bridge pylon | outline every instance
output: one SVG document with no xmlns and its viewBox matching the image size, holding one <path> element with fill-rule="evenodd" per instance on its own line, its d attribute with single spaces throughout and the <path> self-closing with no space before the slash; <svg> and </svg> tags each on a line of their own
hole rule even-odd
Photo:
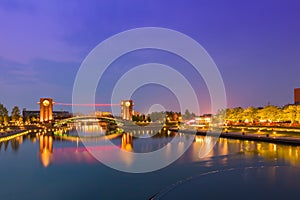
<svg viewBox="0 0 300 200">
<path fill-rule="evenodd" d="M 54 120 L 53 115 L 53 106 L 55 103 L 52 98 L 40 98 L 40 101 L 38 103 L 40 106 L 40 122 L 45 122 L 52 121 Z"/>
</svg>

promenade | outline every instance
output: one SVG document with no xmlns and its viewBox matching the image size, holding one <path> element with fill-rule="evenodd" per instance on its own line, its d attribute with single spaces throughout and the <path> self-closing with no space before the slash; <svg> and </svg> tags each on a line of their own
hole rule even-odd
<svg viewBox="0 0 300 200">
<path fill-rule="evenodd" d="M 217 136 L 219 135 L 219 136 L 223 138 L 236 139 L 246 140 L 259 141 L 274 143 L 288 144 L 291 145 L 300 145 L 300 134 L 299 137 L 283 136 L 278 136 L 275 134 L 261 134 L 253 133 L 233 132 L 222 132 L 220 135 L 215 133 L 210 133 L 197 131 L 197 135 Z"/>
<path fill-rule="evenodd" d="M 6 127 L 2 127 L 2 129 L 0 129 L 0 142 L 6 141 L 21 136 L 31 133 L 44 133 L 56 131 L 59 129 L 51 126 L 47 126 L 38 124 L 35 125 L 27 125 L 19 128 L 15 127 L 11 128 Z"/>
<path fill-rule="evenodd" d="M 273 143 L 277 143 L 293 145 L 300 145 L 300 128 L 276 127 L 278 128 L 270 127 L 232 127 L 230 128 L 224 128 L 221 133 L 219 132 L 214 132 L 213 130 L 201 129 L 196 130 L 186 129 L 181 129 L 179 130 L 175 128 L 169 130 L 174 131 L 178 131 L 182 133 L 193 134 L 205 136 L 217 137 L 233 139 L 249 140 L 256 141 L 260 141 Z"/>
<path fill-rule="evenodd" d="M 15 130 L 7 132 L 2 132 L 2 134 L 0 136 L 0 142 L 7 141 L 17 137 L 25 135 L 29 133 L 29 131 L 25 130 Z"/>
</svg>

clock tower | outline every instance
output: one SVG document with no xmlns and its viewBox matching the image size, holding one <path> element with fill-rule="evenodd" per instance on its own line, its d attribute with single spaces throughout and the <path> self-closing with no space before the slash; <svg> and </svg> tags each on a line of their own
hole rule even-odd
<svg viewBox="0 0 300 200">
<path fill-rule="evenodd" d="M 122 119 L 127 120 L 132 120 L 133 110 L 133 105 L 134 105 L 132 100 L 122 100 L 121 103 L 121 107 Z"/>
<path fill-rule="evenodd" d="M 54 103 L 52 98 L 41 98 L 39 103 L 40 107 L 40 122 L 45 122 L 52 121 L 53 119 L 53 105 L 56 103 Z"/>
</svg>

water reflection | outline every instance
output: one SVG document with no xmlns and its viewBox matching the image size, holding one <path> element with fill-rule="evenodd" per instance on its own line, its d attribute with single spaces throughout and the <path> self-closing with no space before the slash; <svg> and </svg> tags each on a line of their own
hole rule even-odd
<svg viewBox="0 0 300 200">
<path fill-rule="evenodd" d="M 53 137 L 49 135 L 41 135 L 39 138 L 40 151 L 40 155 L 41 161 L 44 167 L 48 167 L 52 160 L 53 144 Z"/>
<path fill-rule="evenodd" d="M 80 162 L 89 163 L 99 162 L 91 156 L 87 148 L 107 154 L 107 159 L 114 160 L 111 157 L 111 152 L 121 149 L 130 152 L 145 153 L 157 150 L 164 147 L 166 148 L 166 153 L 162 159 L 167 159 L 171 152 L 177 151 L 181 151 L 185 148 L 183 140 L 190 135 L 181 134 L 175 146 L 171 146 L 169 142 L 172 140 L 177 133 L 166 131 L 161 131 L 151 138 L 140 138 L 128 133 L 110 135 L 106 137 L 101 136 L 92 138 L 87 138 L 87 140 L 91 140 L 93 144 L 97 144 L 99 146 L 84 146 L 81 142 L 80 138 L 76 137 L 58 137 L 49 132 L 48 135 L 32 134 L 15 138 L 9 141 L 0 142 L 0 152 L 7 152 L 19 153 L 21 144 L 32 141 L 33 146 L 36 142 L 39 146 L 39 155 L 40 161 L 44 167 L 48 167 L 52 163 Z M 294 166 L 300 166 L 300 146 L 293 146 L 269 143 L 253 141 L 228 139 L 221 138 L 217 139 L 212 137 L 196 136 L 194 141 L 181 160 L 181 162 L 199 162 L 212 160 L 218 158 L 220 164 L 227 165 L 231 157 L 237 156 L 245 158 L 260 158 L 271 161 L 282 161 Z M 205 166 L 210 166 L 212 163 L 206 161 Z M 113 144 L 106 143 L 103 145 L 106 140 L 110 140 Z M 68 135 L 74 135 L 73 131 L 69 131 Z M 95 131 L 93 125 L 89 130 Z M 118 157 L 119 161 L 126 159 Z M 203 153 L 210 149 L 207 154 Z M 215 140 L 218 140 L 214 147 Z M 83 131 L 88 127 L 83 127 Z M 99 129 L 100 133 L 104 130 Z M 118 162 L 117 159 L 112 162 Z"/>
<path fill-rule="evenodd" d="M 133 136 L 131 134 L 125 133 L 122 135 L 122 139 L 121 148 L 127 151 L 132 152 L 133 150 Z"/>
<path fill-rule="evenodd" d="M 23 137 L 18 137 L 13 140 L 11 140 L 11 146 L 14 152 L 17 152 L 19 148 L 23 141 Z"/>
<path fill-rule="evenodd" d="M 7 151 L 10 143 L 10 146 L 13 151 L 13 152 L 17 153 L 20 147 L 20 146 L 23 142 L 23 136 L 21 136 L 14 138 L 14 139 L 1 142 L 0 143 L 0 152 L 3 148 L 4 151 Z"/>
<path fill-rule="evenodd" d="M 85 136 L 89 134 L 89 135 L 95 133 L 103 133 L 103 134 L 105 133 L 107 129 L 106 130 L 106 126 L 102 125 L 101 125 L 97 123 L 98 124 L 92 124 L 88 125 L 86 124 L 82 125 L 78 125 L 78 123 L 75 128 L 76 128 L 77 131 L 81 133 L 86 133 L 82 136 Z"/>
<path fill-rule="evenodd" d="M 251 158 L 255 157 L 259 157 L 274 161 L 275 160 L 282 160 L 292 165 L 296 166 L 300 166 L 300 160 L 299 156 L 300 146 L 293 146 L 277 144 L 261 142 L 254 141 L 240 140 L 220 138 L 219 137 L 218 141 L 214 147 L 204 158 L 204 160 L 210 159 L 214 157 L 219 157 L 224 156 L 223 159 L 224 163 L 222 164 L 227 164 L 227 158 L 228 157 L 224 157 L 229 155 L 244 155 Z M 191 159 L 197 162 L 203 160 L 203 156 L 199 156 L 205 147 L 206 145 L 213 144 L 214 138 L 207 137 L 201 136 L 196 136 L 194 144 L 191 147 Z"/>
</svg>

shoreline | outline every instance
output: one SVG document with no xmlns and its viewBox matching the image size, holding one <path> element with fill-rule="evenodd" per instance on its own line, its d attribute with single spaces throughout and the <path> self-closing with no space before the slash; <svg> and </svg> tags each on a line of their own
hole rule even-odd
<svg viewBox="0 0 300 200">
<path fill-rule="evenodd" d="M 253 133 L 233 132 L 222 132 L 221 134 L 212 132 L 200 131 L 196 131 L 196 135 L 207 136 L 224 138 L 233 139 L 247 140 L 254 141 L 258 141 L 271 143 L 282 144 L 297 146 L 300 146 L 300 138 L 292 137 L 284 136 L 286 137 L 278 136 L 271 136 L 268 134 L 257 134 Z M 195 132 L 188 130 L 180 130 L 180 132 L 190 134 L 194 134 Z M 177 131 L 178 133 L 178 130 L 171 129 L 171 131 Z"/>
<path fill-rule="evenodd" d="M 242 132 L 237 131 L 229 132 L 223 132 L 219 133 L 203 131 L 198 130 L 196 131 L 186 129 L 184 130 L 179 130 L 176 128 L 170 128 L 167 130 L 178 132 L 189 134 L 194 134 L 204 136 L 218 137 L 222 138 L 235 139 L 266 142 L 271 143 L 284 144 L 289 145 L 300 146 L 300 137 L 282 136 L 277 136 L 273 134 L 267 133 L 262 134 Z M 56 130 L 56 129 L 36 127 L 28 127 L 27 129 L 23 130 L 13 130 L 8 133 L 7 133 L 0 135 L 0 142 L 9 140 L 14 138 L 20 136 L 34 132 L 52 131 Z"/>
<path fill-rule="evenodd" d="M 45 133 L 58 130 L 58 128 L 42 126 L 30 125 L 22 129 L 13 129 L 8 131 L 0 132 L 0 142 L 7 141 L 15 138 L 21 136 L 32 133 Z"/>
<path fill-rule="evenodd" d="M 21 136 L 28 134 L 30 132 L 27 130 L 16 130 L 11 132 L 10 132 L 0 136 L 0 142 L 2 142 L 10 140 L 15 138 Z"/>
<path fill-rule="evenodd" d="M 285 136 L 287 137 L 277 136 L 266 136 L 269 134 L 263 135 L 261 135 L 250 133 L 230 132 L 232 133 L 221 133 L 220 137 L 224 138 L 235 139 L 248 140 L 255 141 L 259 141 L 272 143 L 283 144 L 299 146 L 300 144 L 300 138 L 291 137 Z"/>
</svg>

